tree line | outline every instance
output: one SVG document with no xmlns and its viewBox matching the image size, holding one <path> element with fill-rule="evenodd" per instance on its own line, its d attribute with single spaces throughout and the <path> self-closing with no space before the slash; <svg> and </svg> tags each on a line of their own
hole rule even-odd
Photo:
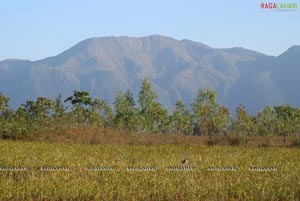
<svg viewBox="0 0 300 201">
<path fill-rule="evenodd" d="M 235 119 L 230 113 L 229 109 L 224 106 L 219 104 L 216 100 L 216 91 L 209 89 L 200 89 L 191 105 L 190 109 L 187 108 L 184 102 L 180 100 L 176 102 L 174 111 L 170 114 L 157 100 L 157 96 L 152 89 L 151 83 L 146 79 L 143 80 L 136 103 L 132 92 L 128 90 L 125 92 L 120 91 L 117 93 L 112 108 L 107 101 L 96 98 L 92 98 L 87 91 L 74 91 L 73 95 L 63 100 L 60 94 L 54 101 L 48 98 L 40 97 L 35 100 L 29 100 L 22 104 L 15 110 L 11 109 L 9 103 L 9 98 L 0 92 L 0 133 L 3 138 L 20 139 L 40 129 L 77 125 L 84 126 L 88 126 L 92 125 L 102 128 L 107 128 L 116 129 L 139 133 L 153 133 L 213 136 L 218 135 L 227 135 L 231 134 L 243 136 L 251 136 L 256 135 L 267 136 L 280 135 L 284 136 L 300 133 L 300 108 L 294 108 L 289 105 L 273 106 L 275 107 L 268 106 L 256 115 L 248 115 L 246 108 L 241 105 L 237 106 Z"/>
</svg>

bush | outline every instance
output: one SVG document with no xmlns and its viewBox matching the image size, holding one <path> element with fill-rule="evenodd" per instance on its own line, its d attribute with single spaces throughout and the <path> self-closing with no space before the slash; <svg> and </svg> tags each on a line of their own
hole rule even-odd
<svg viewBox="0 0 300 201">
<path fill-rule="evenodd" d="M 227 139 L 229 145 L 233 146 L 242 145 L 240 144 L 244 144 L 247 142 L 242 138 L 237 136 L 231 137 L 229 136 Z"/>
<path fill-rule="evenodd" d="M 268 142 L 262 142 L 260 145 L 260 147 L 270 147 L 270 143 Z"/>
<path fill-rule="evenodd" d="M 9 139 L 18 140 L 22 139 L 28 134 L 32 132 L 33 132 L 34 128 L 31 126 L 25 125 L 23 124 L 17 123 L 11 122 L 13 123 L 6 123 L 1 126 L 0 133 L 3 139 Z"/>
<path fill-rule="evenodd" d="M 205 143 L 206 145 L 211 146 L 216 145 L 220 143 L 220 140 L 215 138 L 216 137 L 208 137 L 210 138 L 206 140 Z"/>
<path fill-rule="evenodd" d="M 298 139 L 294 139 L 291 144 L 290 146 L 295 147 L 299 147 L 300 145 L 300 141 Z"/>
</svg>

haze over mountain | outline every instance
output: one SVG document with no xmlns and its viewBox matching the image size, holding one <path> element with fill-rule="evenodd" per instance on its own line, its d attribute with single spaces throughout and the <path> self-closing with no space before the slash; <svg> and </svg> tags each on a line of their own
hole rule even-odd
<svg viewBox="0 0 300 201">
<path fill-rule="evenodd" d="M 218 101 L 228 107 L 233 112 L 239 104 L 244 104 L 252 114 L 257 112 L 267 105 L 290 104 L 298 107 L 300 103 L 300 95 L 298 87 L 300 86 L 300 46 L 293 46 L 278 57 L 270 56 L 257 52 L 241 48 L 216 49 L 201 43 L 185 40 L 178 40 L 168 37 L 157 35 L 138 38 L 132 37 L 110 37 L 92 38 L 85 40 L 56 56 L 36 61 L 32 61 L 11 59 L 0 62 L 0 91 L 11 98 L 11 105 L 15 108 L 27 100 L 43 96 L 49 97 L 53 99 L 60 93 L 65 97 L 70 96 L 74 90 L 88 90 L 92 96 L 97 96 L 112 103 L 118 90 L 125 90 L 129 88 L 137 95 L 142 81 L 146 77 L 151 81 L 161 103 L 168 109 L 172 109 L 176 100 L 181 99 L 188 105 L 193 101 L 198 90 L 204 87 L 208 87 L 216 90 L 218 94 Z"/>
</svg>

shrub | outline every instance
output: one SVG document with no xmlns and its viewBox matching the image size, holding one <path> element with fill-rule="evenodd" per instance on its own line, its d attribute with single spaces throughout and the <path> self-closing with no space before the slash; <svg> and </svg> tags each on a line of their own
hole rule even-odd
<svg viewBox="0 0 300 201">
<path fill-rule="evenodd" d="M 3 124 L 0 130 L 0 134 L 1 133 L 3 139 L 9 139 L 18 140 L 22 139 L 27 135 L 30 133 L 32 133 L 34 129 L 32 126 L 25 125 L 20 123 L 10 122 L 11 123 L 7 123 Z"/>
<path fill-rule="evenodd" d="M 237 136 L 231 137 L 233 136 L 228 136 L 227 139 L 229 145 L 234 146 L 240 145 L 242 144 L 246 144 L 246 141 L 242 138 Z"/>
<path fill-rule="evenodd" d="M 299 147 L 300 145 L 300 141 L 298 139 L 294 139 L 291 144 L 290 146 L 295 147 Z"/>
<path fill-rule="evenodd" d="M 220 140 L 214 137 L 208 137 L 210 138 L 206 140 L 205 143 L 206 145 L 211 146 L 216 145 L 220 143 Z"/>
</svg>

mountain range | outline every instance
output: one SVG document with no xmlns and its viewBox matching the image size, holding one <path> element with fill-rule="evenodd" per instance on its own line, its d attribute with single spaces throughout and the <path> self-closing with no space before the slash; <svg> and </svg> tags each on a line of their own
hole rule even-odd
<svg viewBox="0 0 300 201">
<path fill-rule="evenodd" d="M 300 95 L 299 91 L 300 81 L 300 46 L 293 46 L 277 57 L 242 48 L 213 48 L 207 45 L 189 40 L 181 40 L 159 35 L 153 35 L 145 37 L 103 37 L 86 39 L 67 50 L 55 56 L 36 61 L 9 59 L 0 62 L 0 92 L 11 98 L 10 102 L 13 108 L 17 108 L 21 104 L 41 96 L 49 97 L 53 99 L 60 93 L 65 98 L 73 94 L 73 90 L 85 90 L 90 92 L 91 96 L 97 96 L 112 103 L 118 90 L 131 89 L 136 97 L 143 79 L 147 77 L 151 82 L 154 90 L 158 95 L 158 99 L 167 109 L 172 110 L 176 101 L 181 99 L 189 106 L 193 101 L 198 90 L 202 88 L 210 88 L 216 90 L 218 102 L 230 108 L 232 113 L 239 104 L 245 105 L 250 113 L 255 114 L 267 105 L 289 104 L 298 107 L 300 103 Z"/>
</svg>

